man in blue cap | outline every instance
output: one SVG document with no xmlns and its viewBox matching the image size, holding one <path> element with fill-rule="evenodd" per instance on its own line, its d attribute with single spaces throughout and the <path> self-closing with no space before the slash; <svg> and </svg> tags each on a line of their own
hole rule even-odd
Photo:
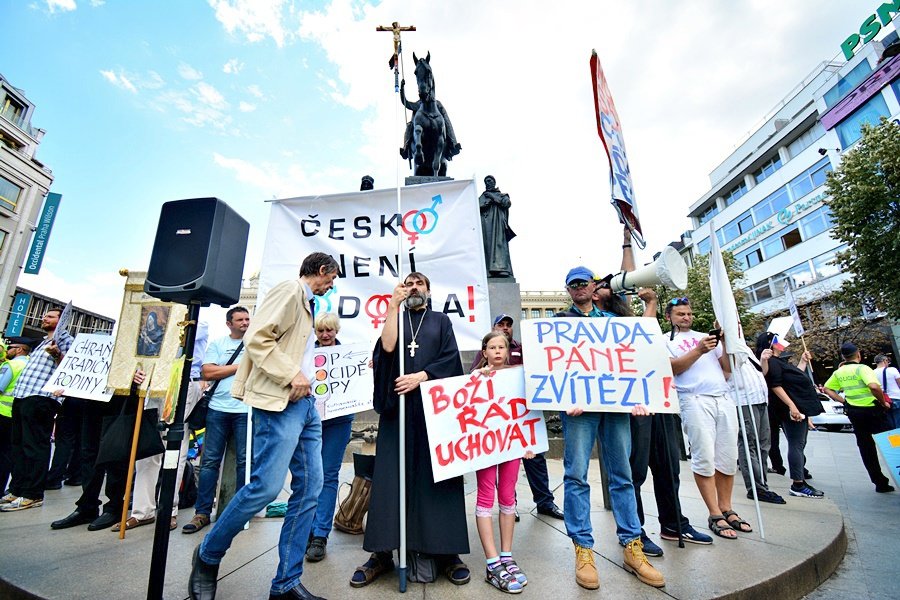
<svg viewBox="0 0 900 600">
<path fill-rule="evenodd" d="M 599 579 L 594 561 L 588 469 L 592 451 L 597 440 L 601 443 L 603 464 L 608 475 L 611 507 L 616 524 L 619 543 L 624 547 L 624 568 L 637 576 L 640 581 L 657 588 L 666 585 L 662 574 L 650 564 L 643 550 L 640 523 L 630 467 L 631 435 L 630 417 L 628 413 L 584 412 L 582 408 L 569 408 L 562 417 L 564 439 L 564 519 L 567 531 L 575 546 L 575 560 L 576 582 L 585 589 L 599 589 Z M 558 313 L 556 317 L 603 317 L 602 312 L 593 305 L 593 294 L 597 285 L 594 273 L 585 266 L 576 266 L 568 272 L 565 283 L 573 305 L 568 310 Z"/>
</svg>

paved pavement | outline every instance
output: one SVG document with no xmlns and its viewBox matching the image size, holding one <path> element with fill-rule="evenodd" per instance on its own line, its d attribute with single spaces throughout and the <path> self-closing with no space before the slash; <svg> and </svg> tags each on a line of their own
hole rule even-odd
<svg viewBox="0 0 900 600">
<path fill-rule="evenodd" d="M 572 546 L 561 521 L 529 513 L 533 506 L 523 473 L 518 486 L 522 522 L 516 528 L 516 556 L 530 577 L 525 596 L 567 598 L 796 598 L 804 596 L 818 600 L 895 598 L 900 505 L 900 494 L 875 494 L 863 471 L 852 434 L 812 433 L 807 458 L 816 486 L 826 491 L 827 500 L 789 498 L 786 506 L 763 505 L 766 540 L 761 539 L 753 505 L 736 489 L 735 509 L 757 526 L 756 531 L 734 542 L 717 538 L 712 546 L 687 545 L 684 549 L 659 540 L 651 487 L 644 489 L 648 534 L 665 548 L 665 557 L 651 560 L 667 578 L 667 586 L 659 591 L 644 585 L 623 570 L 621 548 L 616 544 L 612 514 L 602 508 L 599 491 L 594 492 L 592 517 L 596 540 L 595 553 L 602 586 L 598 593 L 580 589 L 574 582 Z M 47 494 L 44 507 L 0 516 L 0 598 L 144 598 L 154 528 L 133 529 L 122 542 L 111 531 L 89 532 L 84 527 L 52 532 L 48 523 L 69 513 L 79 490 L 68 488 Z M 220 570 L 219 599 L 266 598 L 277 560 L 277 541 L 281 520 L 257 518 L 236 539 Z M 306 565 L 304 583 L 311 591 L 333 599 L 397 598 L 397 578 L 392 573 L 360 591 L 350 588 L 347 582 L 355 566 L 367 559 L 359 537 L 333 532 L 324 562 Z M 501 597 L 481 579 L 482 555 L 474 526 L 468 527 L 472 553 L 464 558 L 473 569 L 473 582 L 459 588 L 442 579 L 433 585 L 409 584 L 406 597 L 426 599 Z M 171 536 L 164 598 L 184 599 L 191 552 L 203 534 L 184 535 L 176 531 Z M 705 530 L 705 509 L 683 462 L 682 500 L 685 513 L 699 529 Z M 552 487 L 561 484 L 562 462 L 549 460 Z M 772 475 L 772 487 L 787 498 L 787 478 Z M 467 485 L 467 508 L 474 513 L 474 485 Z M 193 510 L 182 510 L 178 525 L 188 522 Z M 599 471 L 594 463 L 590 476 L 599 489 Z M 341 481 L 351 479 L 350 464 L 344 465 Z M 562 504 L 562 488 L 557 491 L 557 502 Z M 848 543 L 847 558 L 838 566 Z M 824 581 L 837 567 L 836 575 Z"/>
</svg>

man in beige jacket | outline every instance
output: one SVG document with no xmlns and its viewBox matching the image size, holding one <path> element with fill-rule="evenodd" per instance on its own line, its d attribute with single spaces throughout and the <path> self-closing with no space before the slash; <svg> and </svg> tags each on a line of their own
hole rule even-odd
<svg viewBox="0 0 900 600">
<path fill-rule="evenodd" d="M 317 252 L 306 257 L 301 266 L 299 280 L 285 281 L 268 291 L 244 337 L 245 350 L 232 386 L 232 395 L 253 408 L 253 461 L 250 481 L 237 492 L 204 540 L 195 550 L 189 584 L 189 594 L 191 599 L 214 600 L 219 565 L 234 537 L 249 519 L 276 498 L 290 469 L 291 491 L 279 542 L 279 564 L 270 589 L 270 599 L 317 599 L 300 584 L 304 553 L 323 480 L 321 457 L 321 423 L 309 388 L 314 372 L 313 363 L 314 333 L 313 296 L 325 294 L 332 287 L 338 271 L 338 263 L 329 255 Z"/>
</svg>

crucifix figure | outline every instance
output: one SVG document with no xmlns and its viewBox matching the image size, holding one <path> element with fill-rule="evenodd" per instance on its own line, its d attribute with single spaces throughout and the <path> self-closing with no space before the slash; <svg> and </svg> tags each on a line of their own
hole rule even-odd
<svg viewBox="0 0 900 600">
<path fill-rule="evenodd" d="M 393 33 L 394 52 L 392 56 L 389 60 L 389 68 L 397 71 L 399 63 L 398 56 L 400 51 L 401 37 L 401 31 L 416 31 L 416 26 L 399 26 L 398 22 L 393 22 L 391 26 L 377 26 L 376 31 L 380 32 L 389 31 Z"/>
</svg>

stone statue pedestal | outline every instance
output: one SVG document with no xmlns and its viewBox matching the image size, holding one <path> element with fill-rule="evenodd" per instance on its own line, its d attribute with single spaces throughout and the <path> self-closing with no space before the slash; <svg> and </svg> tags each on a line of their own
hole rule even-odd
<svg viewBox="0 0 900 600">
<path fill-rule="evenodd" d="M 453 180 L 455 178 L 444 176 L 406 176 L 403 185 L 408 186 L 429 183 Z"/>
</svg>

